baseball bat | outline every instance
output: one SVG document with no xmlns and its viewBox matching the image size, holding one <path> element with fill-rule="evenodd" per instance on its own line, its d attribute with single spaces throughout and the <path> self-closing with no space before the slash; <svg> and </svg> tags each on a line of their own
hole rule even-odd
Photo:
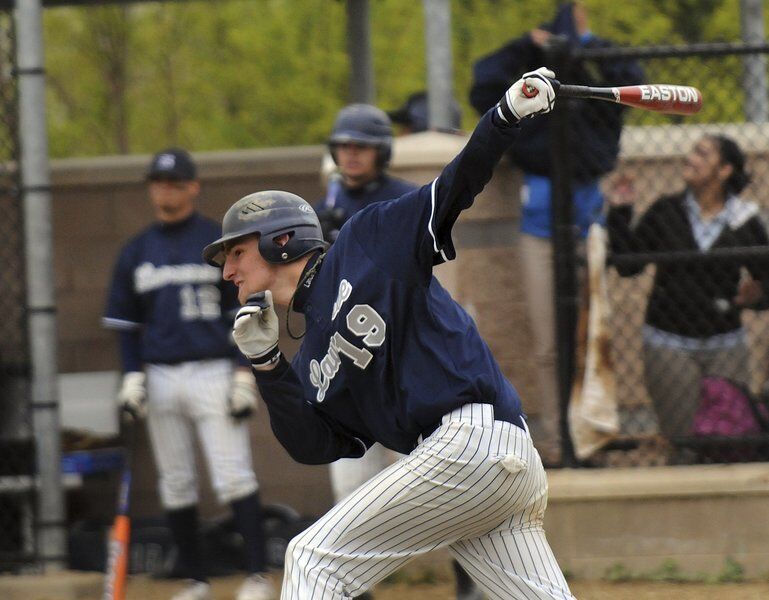
<svg viewBox="0 0 769 600">
<path fill-rule="evenodd" d="M 650 84 L 613 87 L 600 87 L 563 84 L 551 78 L 557 97 L 581 98 L 603 100 L 649 111 L 667 114 L 689 115 L 697 113 L 701 109 L 703 100 L 701 91 L 694 87 L 666 84 Z M 524 85 L 523 94 L 531 98 L 537 94 L 537 89 Z"/>
<path fill-rule="evenodd" d="M 118 494 L 116 515 L 110 532 L 108 546 L 108 561 L 105 576 L 103 600 L 125 600 L 129 560 L 131 520 L 128 513 L 132 476 L 132 456 L 135 434 L 135 425 L 128 422 L 125 426 L 124 445 L 124 457 Z"/>
</svg>

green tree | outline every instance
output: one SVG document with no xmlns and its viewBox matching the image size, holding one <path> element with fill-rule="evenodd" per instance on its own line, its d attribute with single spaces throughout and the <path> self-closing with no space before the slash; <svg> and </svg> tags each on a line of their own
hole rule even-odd
<svg viewBox="0 0 769 600">
<path fill-rule="evenodd" d="M 109 6 L 47 9 L 45 13 L 46 60 L 51 148 L 54 157 L 153 151 L 164 145 L 177 144 L 196 150 L 311 144 L 325 141 L 337 110 L 347 103 L 349 67 L 346 51 L 345 3 L 341 0 L 190 0 L 183 2 L 140 3 L 124 7 Z M 688 42 L 739 39 L 739 0 L 624 0 L 584 0 L 590 11 L 592 31 L 624 45 L 677 44 Z M 553 17 L 556 0 L 452 0 L 454 91 L 463 108 L 465 129 L 471 128 L 478 117 L 467 102 L 474 60 Z M 422 3 L 414 0 L 370 0 L 377 104 L 388 110 L 401 104 L 409 94 L 426 88 L 425 40 Z M 733 60 L 658 59 L 643 61 L 650 80 L 685 81 L 708 89 L 708 102 L 698 120 L 740 119 L 739 115 L 723 115 L 710 99 L 739 88 L 740 62 Z M 664 122 L 665 117 L 652 118 L 633 110 L 633 122 Z"/>
</svg>

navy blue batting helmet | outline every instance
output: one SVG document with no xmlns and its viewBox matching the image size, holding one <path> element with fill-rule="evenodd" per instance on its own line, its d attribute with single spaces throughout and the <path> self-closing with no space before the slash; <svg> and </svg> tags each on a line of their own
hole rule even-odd
<svg viewBox="0 0 769 600">
<path fill-rule="evenodd" d="M 317 249 L 323 249 L 327 247 L 317 215 L 310 205 L 302 198 L 292 193 L 281 191 L 263 191 L 245 196 L 234 204 L 225 214 L 222 224 L 222 236 L 204 248 L 203 257 L 206 262 L 215 266 L 223 266 L 225 259 L 225 245 L 245 236 L 255 234 L 259 234 L 259 249 L 262 256 L 266 261 L 276 264 L 289 263 Z M 291 237 L 285 245 L 279 247 L 273 240 L 285 233 Z"/>
<path fill-rule="evenodd" d="M 393 132 L 391 120 L 385 112 L 374 106 L 366 104 L 350 104 L 338 112 L 328 143 L 332 156 L 336 162 L 334 147 L 339 144 L 350 143 L 376 147 L 378 151 L 378 163 L 380 167 L 386 166 L 390 160 L 392 147 Z"/>
</svg>

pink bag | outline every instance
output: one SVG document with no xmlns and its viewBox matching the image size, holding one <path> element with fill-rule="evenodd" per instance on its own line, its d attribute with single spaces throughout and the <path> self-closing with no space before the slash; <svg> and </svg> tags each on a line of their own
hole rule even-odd
<svg viewBox="0 0 769 600">
<path fill-rule="evenodd" d="M 723 377 L 707 376 L 702 378 L 700 404 L 693 418 L 692 433 L 697 436 L 746 436 L 759 434 L 763 431 L 769 430 L 769 410 L 764 402 L 753 397 L 745 386 Z"/>
</svg>

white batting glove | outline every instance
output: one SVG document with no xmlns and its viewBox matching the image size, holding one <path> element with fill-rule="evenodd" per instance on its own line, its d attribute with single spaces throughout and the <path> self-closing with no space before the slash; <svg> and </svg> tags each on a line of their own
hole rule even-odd
<svg viewBox="0 0 769 600">
<path fill-rule="evenodd" d="M 540 67 L 534 71 L 526 73 L 511 86 L 497 105 L 497 113 L 505 122 L 511 125 L 523 119 L 537 114 L 549 112 L 553 107 L 555 99 L 555 90 L 549 79 L 555 78 L 555 73 L 545 67 Z M 527 86 L 528 96 L 524 93 L 524 86 Z"/>
<path fill-rule="evenodd" d="M 253 375 L 250 370 L 241 368 L 235 370 L 232 381 L 228 397 L 228 407 L 230 415 L 237 420 L 245 419 L 251 415 L 257 408 L 257 396 L 256 383 Z"/>
<path fill-rule="evenodd" d="M 132 421 L 137 421 L 143 419 L 146 415 L 146 402 L 147 398 L 145 382 L 146 378 L 145 373 L 141 372 L 126 372 L 123 377 L 121 387 L 117 394 L 117 398 L 120 409 L 125 417 Z"/>
<path fill-rule="evenodd" d="M 271 291 L 267 291 L 250 296 L 245 304 L 238 312 L 234 322 L 233 337 L 240 350 L 251 362 L 255 368 L 265 367 L 278 361 L 280 357 L 280 352 L 278 348 L 279 330 L 278 318 L 273 307 Z"/>
</svg>

